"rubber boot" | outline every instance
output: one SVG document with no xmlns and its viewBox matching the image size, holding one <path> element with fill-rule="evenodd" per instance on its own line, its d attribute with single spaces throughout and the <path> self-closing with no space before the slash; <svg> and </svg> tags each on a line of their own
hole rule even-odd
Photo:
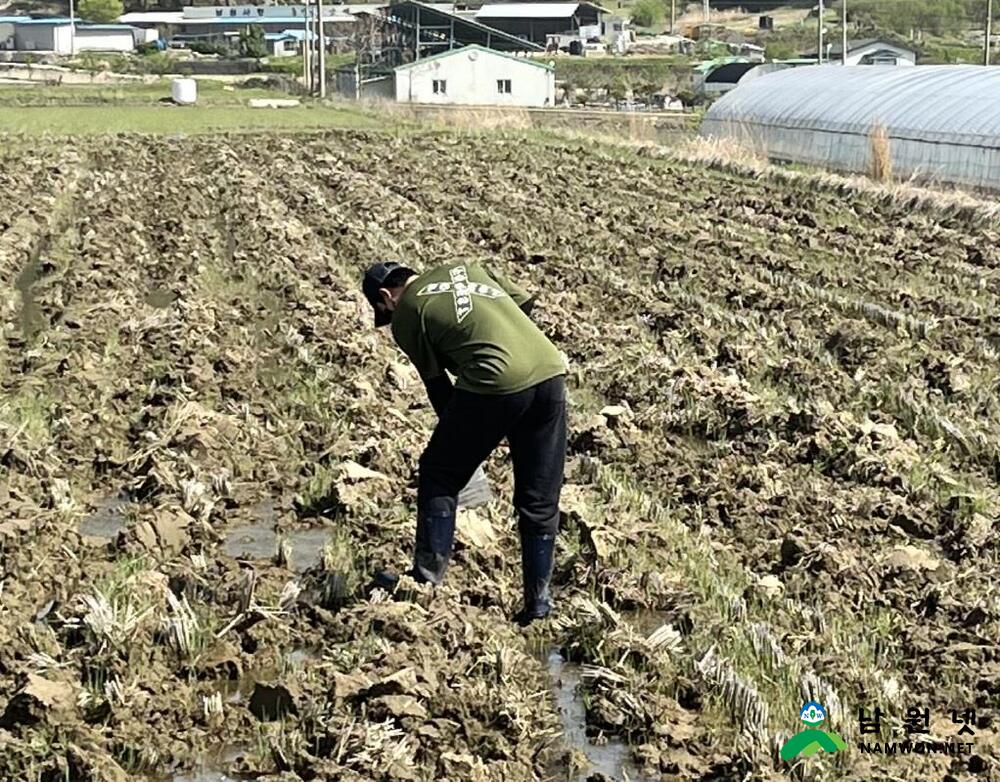
<svg viewBox="0 0 1000 782">
<path fill-rule="evenodd" d="M 434 511 L 418 515 L 413 577 L 419 582 L 429 582 L 439 586 L 442 582 L 452 554 L 456 523 L 456 515 L 454 511 Z"/>
<path fill-rule="evenodd" d="M 455 531 L 455 514 L 445 511 L 434 513 L 418 514 L 417 529 L 414 554 L 414 565 L 406 574 L 419 583 L 441 584 L 451 556 Z M 375 588 L 380 588 L 392 593 L 398 584 L 399 576 L 389 570 L 376 573 L 368 587 L 369 592 Z"/>
<path fill-rule="evenodd" d="M 394 592 L 399 580 L 399 576 L 390 571 L 378 571 L 366 589 L 366 593 L 371 593 L 374 589 L 379 588 L 384 590 L 390 593 Z"/>
<path fill-rule="evenodd" d="M 553 568 L 555 535 L 531 536 L 521 534 L 522 571 L 524 590 L 524 608 L 517 618 L 518 623 L 524 626 L 535 620 L 547 617 L 552 608 L 549 586 Z"/>
</svg>

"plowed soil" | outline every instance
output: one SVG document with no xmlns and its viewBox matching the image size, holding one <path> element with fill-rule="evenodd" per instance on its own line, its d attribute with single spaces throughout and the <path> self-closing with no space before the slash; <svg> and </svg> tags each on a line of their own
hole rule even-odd
<svg viewBox="0 0 1000 782">
<path fill-rule="evenodd" d="M 583 143 L 472 135 L 334 133 L 296 136 L 110 137 L 67 146 L 5 144 L 0 155 L 0 779 L 167 780 L 202 766 L 262 779 L 536 780 L 586 777 L 577 733 L 627 743 L 636 770 L 653 779 L 760 779 L 790 773 L 776 755 L 807 699 L 821 700 L 850 749 L 800 761 L 791 773 L 806 779 L 971 779 L 997 776 L 990 712 L 1000 688 L 997 522 L 1000 260 L 997 227 L 977 213 L 793 178 L 747 176 Z M 363 266 L 389 257 L 419 268 L 453 258 L 491 260 L 541 298 L 534 317 L 569 359 L 570 457 L 555 578 L 556 617 L 523 632 L 508 619 L 519 606 L 520 577 L 507 454 L 501 449 L 487 466 L 498 500 L 464 515 L 448 584 L 435 592 L 409 583 L 393 596 L 364 589 L 376 568 L 406 566 L 414 528 L 415 462 L 434 420 L 418 379 L 371 317 L 357 288 Z M 860 749 L 858 708 L 883 710 L 882 739 L 898 736 L 907 707 L 929 708 L 931 740 L 955 738 L 952 710 L 976 709 L 971 751 L 963 756 L 867 756 Z M 585 725 L 569 730 L 547 667 L 551 658 L 580 665 Z"/>
</svg>

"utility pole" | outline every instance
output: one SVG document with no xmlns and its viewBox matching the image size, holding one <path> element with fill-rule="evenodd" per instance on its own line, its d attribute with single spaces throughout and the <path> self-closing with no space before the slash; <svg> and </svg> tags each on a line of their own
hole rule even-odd
<svg viewBox="0 0 1000 782">
<path fill-rule="evenodd" d="M 824 37 L 823 32 L 824 10 L 824 0 L 818 0 L 818 17 L 817 40 L 817 64 L 822 64 L 823 60 L 823 51 Z"/>
<path fill-rule="evenodd" d="M 847 65 L 848 49 L 848 27 L 847 4 L 847 0 L 841 0 L 842 9 L 842 17 L 841 21 L 842 25 L 842 65 Z"/>
<path fill-rule="evenodd" d="M 69 0 L 70 28 L 71 37 L 70 46 L 71 51 L 70 52 L 71 56 L 75 56 L 75 40 L 76 32 L 74 0 Z"/>
<path fill-rule="evenodd" d="M 319 97 L 324 100 L 327 96 L 326 81 L 326 42 L 324 26 L 324 17 L 323 0 L 317 0 L 317 4 L 319 33 L 318 44 L 319 48 L 318 52 L 319 68 Z"/>
<path fill-rule="evenodd" d="M 710 20 L 710 0 L 703 0 L 703 22 L 707 24 Z"/>
<path fill-rule="evenodd" d="M 308 1 L 305 6 L 305 15 L 304 19 L 305 37 L 303 43 L 303 77 L 307 91 L 311 94 L 312 90 L 312 85 L 311 78 L 312 74 L 311 61 L 312 35 L 310 27 L 310 6 Z"/>
<path fill-rule="evenodd" d="M 318 24 L 315 10 L 313 10 L 311 20 L 311 32 L 313 44 L 313 51 L 311 61 L 311 66 L 312 70 L 311 81 L 312 85 L 311 89 L 313 95 L 318 94 L 319 82 L 319 47 L 318 49 L 319 33 Z M 318 0 L 309 0 L 314 9 Z"/>
<path fill-rule="evenodd" d="M 988 66 L 990 62 L 991 34 L 992 30 L 992 0 L 987 0 L 986 22 L 985 27 L 984 54 L 984 65 Z"/>
<path fill-rule="evenodd" d="M 670 13 L 670 33 L 674 35 L 675 29 L 676 5 L 676 0 L 671 0 Z"/>
</svg>

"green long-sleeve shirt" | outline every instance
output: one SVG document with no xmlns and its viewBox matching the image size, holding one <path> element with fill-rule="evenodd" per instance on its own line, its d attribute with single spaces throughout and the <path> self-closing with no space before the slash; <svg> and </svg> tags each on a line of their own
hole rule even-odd
<svg viewBox="0 0 1000 782">
<path fill-rule="evenodd" d="M 506 394 L 520 391 L 566 372 L 565 365 L 557 349 L 519 307 L 530 297 L 525 291 L 500 274 L 493 273 L 479 263 L 453 262 L 429 269 L 410 282 L 393 313 L 391 326 L 394 339 L 410 359 L 423 379 L 430 380 L 447 370 L 456 376 L 456 388 L 482 394 Z"/>
</svg>

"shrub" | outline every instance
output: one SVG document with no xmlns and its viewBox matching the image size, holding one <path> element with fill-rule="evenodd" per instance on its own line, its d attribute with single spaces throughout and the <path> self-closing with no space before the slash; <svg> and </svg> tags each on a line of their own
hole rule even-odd
<svg viewBox="0 0 1000 782">
<path fill-rule="evenodd" d="M 250 25 L 241 31 L 239 38 L 239 52 L 242 57 L 260 59 L 266 57 L 267 52 L 263 28 L 259 25 Z"/>
<path fill-rule="evenodd" d="M 91 22 L 104 23 L 115 22 L 124 12 L 122 0 L 80 0 L 79 7 L 79 13 L 81 18 Z"/>
<path fill-rule="evenodd" d="M 217 55 L 225 57 L 230 56 L 234 53 L 231 47 L 226 42 L 208 41 L 191 41 L 186 47 L 191 51 L 199 54 L 208 55 Z"/>
<path fill-rule="evenodd" d="M 637 0 L 632 9 L 632 20 L 637 26 L 644 27 L 651 27 L 660 23 L 663 21 L 665 13 L 663 5 L 660 0 Z"/>
</svg>

